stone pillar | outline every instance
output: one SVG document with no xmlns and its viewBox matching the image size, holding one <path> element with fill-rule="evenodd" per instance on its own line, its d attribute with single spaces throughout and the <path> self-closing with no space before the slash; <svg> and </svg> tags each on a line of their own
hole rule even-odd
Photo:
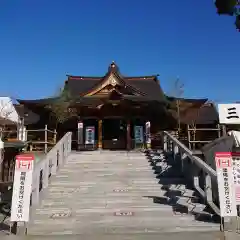
<svg viewBox="0 0 240 240">
<path fill-rule="evenodd" d="M 102 121 L 100 118 L 98 121 L 98 149 L 102 149 Z"/>
<path fill-rule="evenodd" d="M 131 148 L 131 131 L 130 120 L 128 120 L 127 123 L 127 150 L 130 150 Z"/>
</svg>

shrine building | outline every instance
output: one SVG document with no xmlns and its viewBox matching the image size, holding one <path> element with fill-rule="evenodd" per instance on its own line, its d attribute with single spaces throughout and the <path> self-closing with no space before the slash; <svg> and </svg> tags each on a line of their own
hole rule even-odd
<svg viewBox="0 0 240 240">
<path fill-rule="evenodd" d="M 176 110 L 176 98 L 165 95 L 161 87 L 158 75 L 144 76 L 136 76 L 130 77 L 122 75 L 117 65 L 113 61 L 104 76 L 97 77 L 68 75 L 64 85 L 64 90 L 69 92 L 71 107 L 76 113 L 73 117 L 58 125 L 57 130 L 59 137 L 63 136 L 68 131 L 73 131 L 73 144 L 79 149 L 129 149 L 148 147 L 153 143 L 151 136 L 163 130 L 175 130 L 177 126 Z M 52 97 L 44 99 L 30 100 L 17 99 L 19 103 L 33 112 L 39 115 L 40 120 L 32 127 L 38 128 L 47 124 L 54 127 L 54 122 L 51 117 L 51 107 L 58 97 Z M 195 108 L 200 108 L 208 99 L 182 99 L 180 111 L 182 115 L 187 116 L 187 110 Z M 184 121 L 189 121 L 189 119 L 184 119 Z"/>
</svg>

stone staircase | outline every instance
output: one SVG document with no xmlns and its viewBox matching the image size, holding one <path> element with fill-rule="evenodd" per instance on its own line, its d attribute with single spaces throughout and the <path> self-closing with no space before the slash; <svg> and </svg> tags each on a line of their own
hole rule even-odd
<svg viewBox="0 0 240 240">
<path fill-rule="evenodd" d="M 57 175 L 52 178 L 50 185 L 43 193 L 42 200 L 40 206 L 32 212 L 30 223 L 28 225 L 28 235 L 73 235 L 82 234 L 85 236 L 91 236 L 95 234 L 99 236 L 108 234 L 117 236 L 121 234 L 129 235 L 133 234 L 137 235 L 154 234 L 157 236 L 164 233 L 191 232 L 213 233 L 219 231 L 219 224 L 216 220 L 215 217 L 199 199 L 195 192 L 187 185 L 185 179 L 179 173 L 178 166 L 173 165 L 170 158 L 167 160 L 163 153 L 149 153 L 147 157 L 145 153 L 138 152 L 110 151 L 94 151 L 90 152 L 74 152 L 70 154 L 64 167 L 58 171 Z M 215 239 L 213 236 L 208 239 Z M 193 233 L 192 237 L 196 239 Z"/>
</svg>

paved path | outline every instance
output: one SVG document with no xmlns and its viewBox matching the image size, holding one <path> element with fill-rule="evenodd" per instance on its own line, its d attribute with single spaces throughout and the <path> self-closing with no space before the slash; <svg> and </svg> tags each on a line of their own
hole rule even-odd
<svg viewBox="0 0 240 240">
<path fill-rule="evenodd" d="M 73 235 L 78 234 L 91 235 L 116 234 L 115 236 L 122 234 L 136 234 L 137 237 L 147 233 L 158 234 L 165 232 L 198 232 L 219 231 L 219 225 L 213 223 L 198 221 L 191 215 L 182 215 L 174 213 L 172 206 L 165 204 L 154 203 L 154 200 L 163 198 L 166 192 L 158 182 L 148 161 L 143 153 L 129 152 L 118 152 L 94 151 L 96 152 L 74 153 L 71 154 L 66 164 L 57 174 L 53 179 L 48 190 L 45 194 L 41 206 L 37 209 L 32 217 L 28 232 L 31 235 Z"/>
<path fill-rule="evenodd" d="M 1 237 L 1 240 L 97 240 L 151 240 L 238 240 L 239 236 L 235 238 L 233 237 L 232 237 L 228 239 L 224 239 L 223 234 L 219 233 L 211 232 L 204 233 L 206 232 L 193 232 L 195 233 L 187 232 L 183 232 L 179 233 L 152 233 L 130 234 L 114 234 L 105 235 L 107 234 L 102 235 L 96 234 L 98 235 L 85 235 L 81 236 L 77 235 L 70 235 L 66 236 L 62 235 L 56 236 L 29 236 L 23 237 L 13 236 Z"/>
</svg>

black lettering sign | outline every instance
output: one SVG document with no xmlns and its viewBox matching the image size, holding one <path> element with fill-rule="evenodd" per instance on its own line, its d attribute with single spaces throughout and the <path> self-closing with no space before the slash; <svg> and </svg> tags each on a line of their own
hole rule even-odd
<svg viewBox="0 0 240 240">
<path fill-rule="evenodd" d="M 230 119 L 239 119 L 239 118 L 236 107 L 230 107 L 232 108 L 227 108 L 227 110 L 228 116 L 225 118 Z"/>
<path fill-rule="evenodd" d="M 24 190 L 24 185 L 26 177 L 26 172 L 21 172 L 20 177 L 19 195 L 18 199 L 19 198 L 17 205 L 17 218 L 20 219 L 23 217 L 23 206 Z"/>
<path fill-rule="evenodd" d="M 224 183 L 223 181 L 224 191 L 225 205 L 226 213 L 229 214 L 232 212 L 231 207 L 231 200 L 229 195 L 230 193 L 229 182 L 228 171 L 225 167 L 223 170 L 223 179 Z"/>
</svg>

